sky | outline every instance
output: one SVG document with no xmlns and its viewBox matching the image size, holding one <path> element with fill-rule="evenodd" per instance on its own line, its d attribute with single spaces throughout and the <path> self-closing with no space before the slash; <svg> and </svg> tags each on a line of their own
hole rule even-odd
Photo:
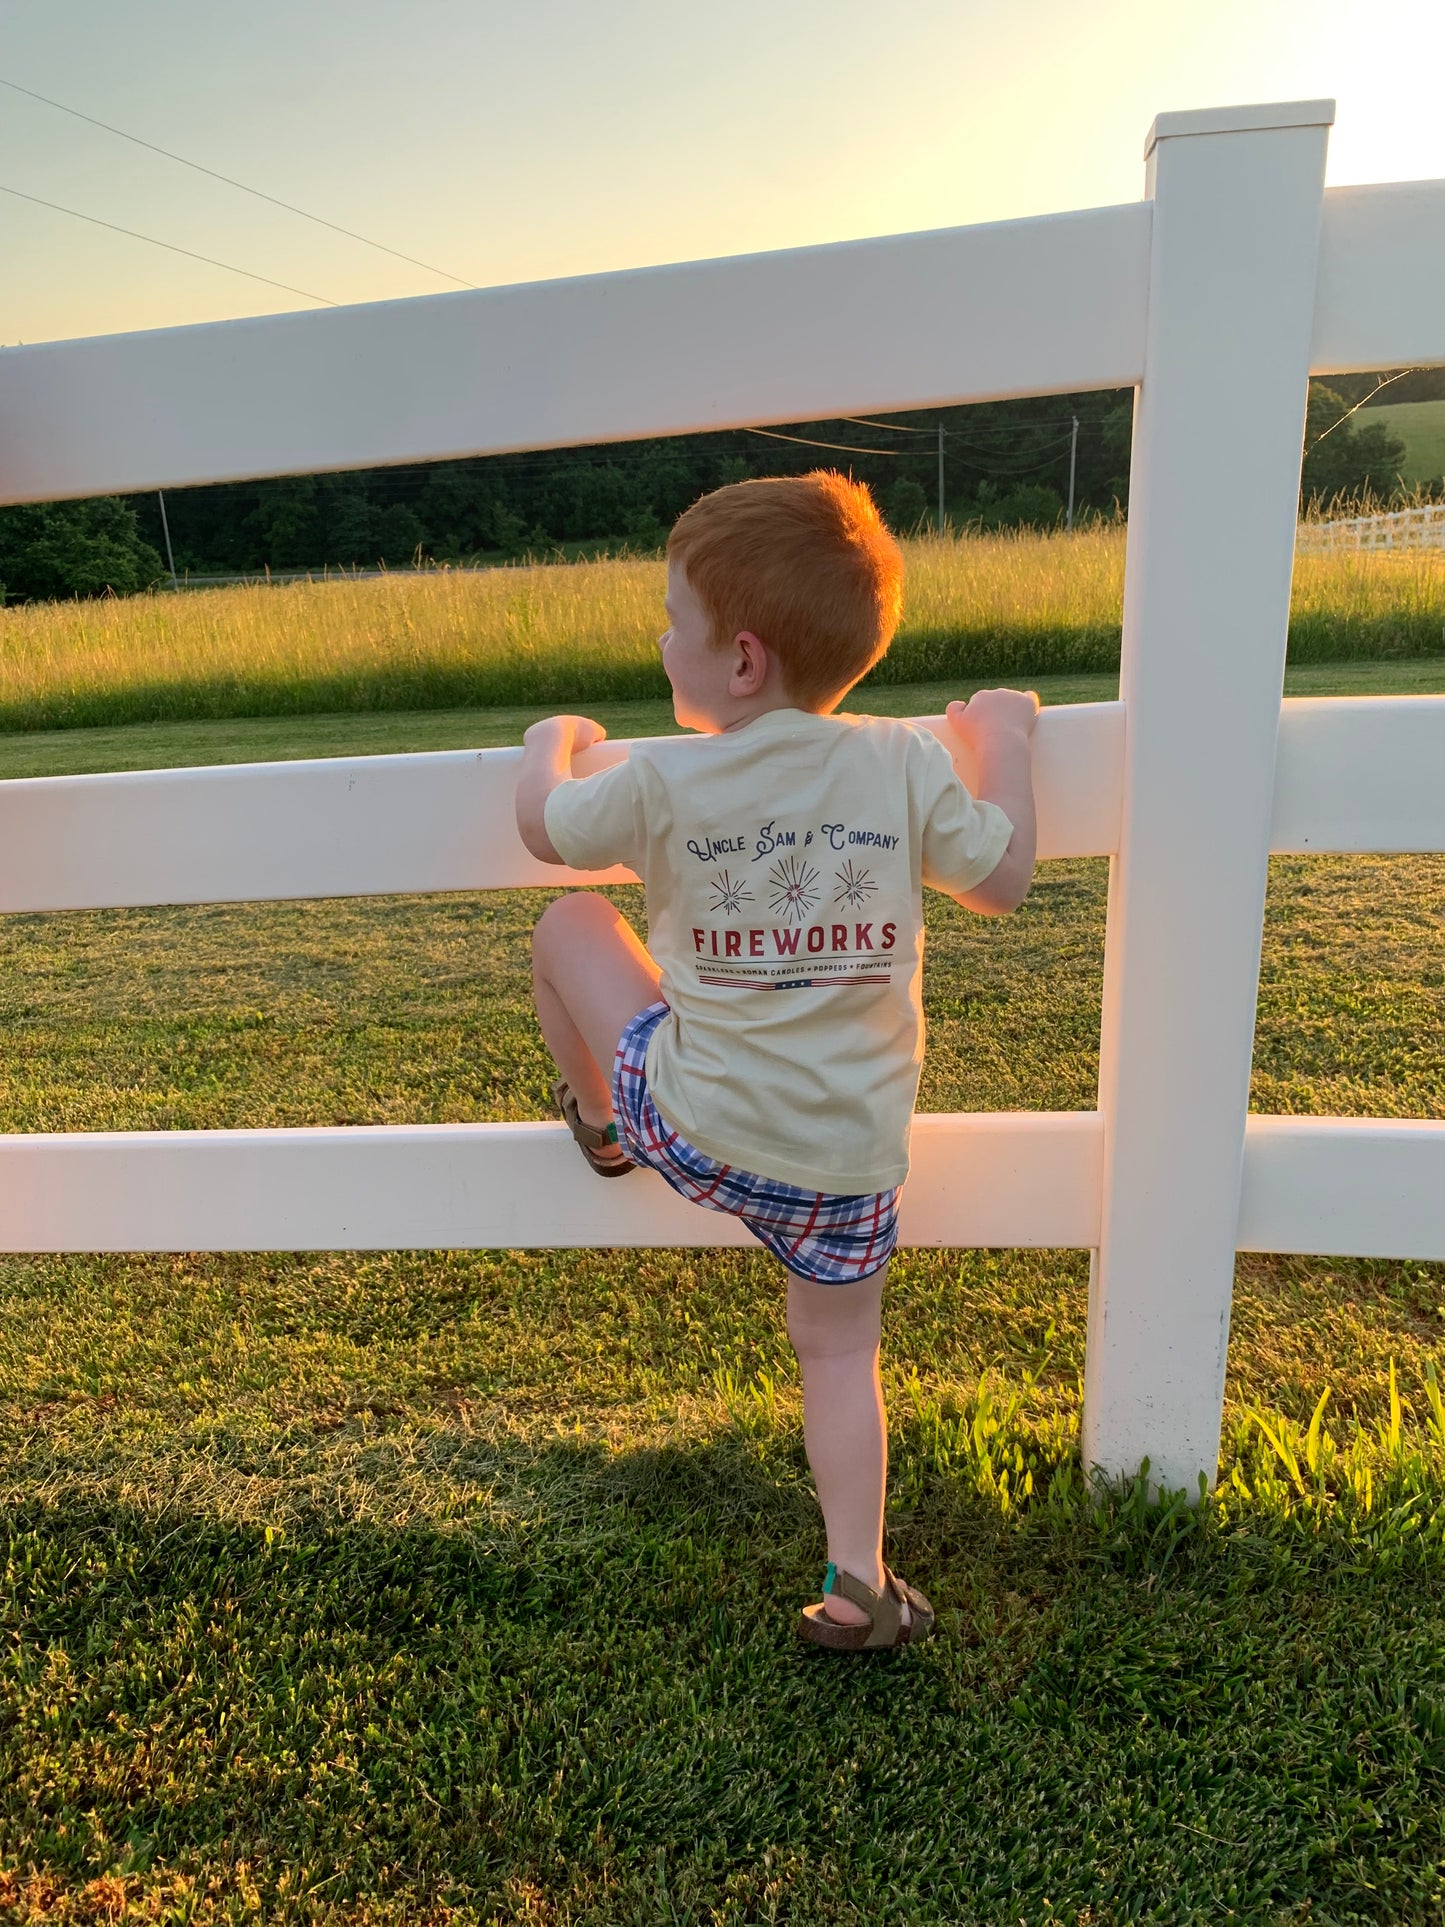
<svg viewBox="0 0 1445 1927">
<path fill-rule="evenodd" d="M 1445 119 L 1439 107 L 1445 24 L 1442 0 L 1395 0 L 1387 12 L 1349 0 L 891 0 L 887 8 L 857 0 L 509 0 L 249 0 L 246 8 L 189 0 L 7 0 L 0 76 L 428 264 L 415 267 L 0 86 L 0 185 L 289 285 L 291 293 L 0 192 L 0 345 L 145 329 L 320 305 L 391 298 L 1026 216 L 1137 199 L 1143 190 L 1142 141 L 1156 112 L 1250 102 L 1334 97 L 1329 184 L 1445 177 Z"/>
</svg>

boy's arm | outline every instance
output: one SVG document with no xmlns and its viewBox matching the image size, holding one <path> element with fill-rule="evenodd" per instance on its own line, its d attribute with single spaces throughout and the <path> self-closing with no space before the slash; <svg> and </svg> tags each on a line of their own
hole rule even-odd
<svg viewBox="0 0 1445 1927">
<path fill-rule="evenodd" d="M 531 855 L 542 861 L 562 865 L 565 861 L 546 834 L 545 804 L 553 789 L 572 779 L 571 764 L 573 756 L 605 739 L 605 728 L 591 719 L 579 716 L 559 715 L 535 723 L 524 733 L 522 766 L 515 794 L 516 821 L 521 840 Z"/>
<path fill-rule="evenodd" d="M 1032 737 L 1039 706 L 1036 694 L 1002 689 L 979 692 L 967 703 L 950 703 L 947 713 L 951 726 L 973 748 L 978 770 L 976 796 L 1001 808 L 1013 825 L 1011 838 L 998 865 L 983 881 L 957 899 L 964 907 L 988 915 L 1005 914 L 1021 906 L 1030 889 L 1036 858 L 1036 818 L 1031 775 Z"/>
</svg>

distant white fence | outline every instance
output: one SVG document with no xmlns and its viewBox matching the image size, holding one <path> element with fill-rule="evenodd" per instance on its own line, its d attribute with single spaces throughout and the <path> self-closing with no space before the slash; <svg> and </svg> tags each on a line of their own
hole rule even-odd
<svg viewBox="0 0 1445 1927">
<path fill-rule="evenodd" d="M 1235 1251 L 1240 1248 L 1445 1259 L 1445 1124 L 1246 1115 L 1268 852 L 1445 850 L 1445 698 L 1280 701 L 1307 374 L 1445 361 L 1445 182 L 1322 191 L 1329 102 L 1161 116 L 1149 135 L 1146 200 L 1127 207 L 663 269 L 0 352 L 0 499 L 19 502 L 1137 383 L 1120 702 L 1045 711 L 1036 745 L 1041 855 L 1111 857 L 1098 1111 L 919 1118 L 903 1223 L 910 1244 L 1088 1247 L 1091 1269 L 1084 1447 L 1090 1463 L 1189 1487 L 1216 1465 Z M 561 1126 L 542 1124 L 0 1137 L 0 1244 L 15 1251 L 741 1243 L 733 1222 L 683 1203 L 650 1173 L 610 1186 L 589 1178 Z M 502 750 L 0 783 L 0 911 L 557 884 L 568 874 L 533 862 L 516 839 L 511 802 L 518 752 Z"/>
<path fill-rule="evenodd" d="M 1356 551 L 1405 550 L 1445 547 L 1445 504 L 1417 506 L 1394 512 L 1300 523 L 1296 547 L 1307 552 L 1342 550 Z"/>
</svg>

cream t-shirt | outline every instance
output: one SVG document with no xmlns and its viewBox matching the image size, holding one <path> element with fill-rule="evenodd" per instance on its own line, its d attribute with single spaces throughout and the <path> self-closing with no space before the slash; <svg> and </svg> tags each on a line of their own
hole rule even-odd
<svg viewBox="0 0 1445 1927">
<path fill-rule="evenodd" d="M 908 721 L 780 709 L 718 736 L 657 739 L 634 745 L 628 759 L 593 776 L 562 783 L 547 796 L 544 825 L 557 852 L 576 870 L 631 867 L 646 885 L 650 946 L 670 1011 L 652 1035 L 646 1060 L 649 1085 L 663 1119 L 709 1157 L 810 1190 L 852 1195 L 891 1188 L 907 1176 L 909 1130 L 922 1059 L 922 883 L 960 896 L 986 878 L 1004 854 L 1013 827 L 1001 808 L 970 796 L 939 739 Z"/>
</svg>

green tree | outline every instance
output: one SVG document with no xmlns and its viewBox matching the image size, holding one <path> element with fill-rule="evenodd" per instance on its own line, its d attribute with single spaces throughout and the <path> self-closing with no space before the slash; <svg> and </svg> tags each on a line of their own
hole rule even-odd
<svg viewBox="0 0 1445 1927">
<path fill-rule="evenodd" d="M 330 490 L 326 510 L 326 546 L 324 560 L 338 562 L 350 566 L 373 566 L 380 551 L 375 527 L 377 511 L 358 488 Z"/>
<path fill-rule="evenodd" d="M 1388 498 L 1399 485 L 1399 468 L 1405 454 L 1405 445 L 1382 424 L 1369 425 L 1365 409 L 1349 415 L 1350 404 L 1334 389 L 1321 383 L 1310 383 L 1301 484 L 1301 503 L 1345 502 L 1363 497 Z"/>
<path fill-rule="evenodd" d="M 905 475 L 894 482 L 886 497 L 886 520 L 897 535 L 910 535 L 916 532 L 928 518 L 929 505 L 927 496 L 919 481 Z"/>
<path fill-rule="evenodd" d="M 80 501 L 17 506 L 0 510 L 0 601 L 21 598 L 46 599 L 134 593 L 167 576 L 159 553 L 141 539 L 133 509 L 120 498 L 110 497 Z"/>
<path fill-rule="evenodd" d="M 416 512 L 423 527 L 425 544 L 433 553 L 455 559 L 485 545 L 490 506 L 489 489 L 482 473 L 476 467 L 449 461 L 429 470 L 418 500 Z"/>
<path fill-rule="evenodd" d="M 650 505 L 643 504 L 631 510 L 627 517 L 623 532 L 630 548 L 644 552 L 649 552 L 663 549 L 667 539 L 667 529 L 654 513 Z"/>
<path fill-rule="evenodd" d="M 394 568 L 407 566 L 412 562 L 419 547 L 424 545 L 425 533 L 419 517 L 406 504 L 394 503 L 377 516 L 376 531 L 379 560 Z"/>
<path fill-rule="evenodd" d="M 258 503 L 246 520 L 262 542 L 266 565 L 278 568 L 303 568 L 325 559 L 317 554 L 320 544 L 317 511 L 317 483 L 314 477 L 289 477 L 272 482 L 260 489 Z"/>
<path fill-rule="evenodd" d="M 1057 492 L 1049 486 L 1037 483 L 1023 484 L 1001 493 L 990 481 L 979 484 L 975 504 L 967 519 L 975 527 L 989 530 L 1005 528 L 1053 528 L 1063 517 L 1063 503 Z"/>
<path fill-rule="evenodd" d="M 486 534 L 487 544 L 509 554 L 515 554 L 521 551 L 526 541 L 527 524 L 505 501 L 494 499 Z"/>
</svg>

